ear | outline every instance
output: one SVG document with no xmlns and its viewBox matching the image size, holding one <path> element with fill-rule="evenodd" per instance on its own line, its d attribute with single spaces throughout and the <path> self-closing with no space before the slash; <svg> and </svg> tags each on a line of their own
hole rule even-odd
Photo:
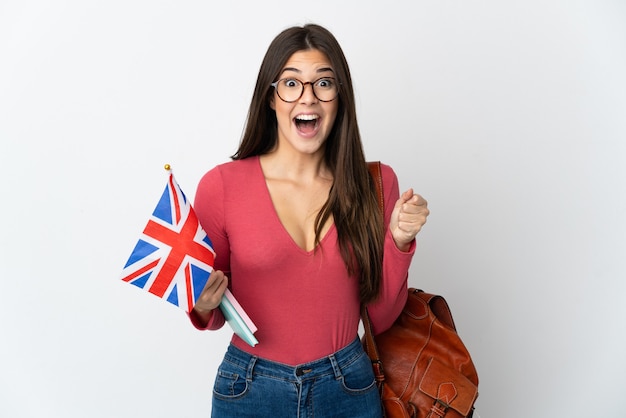
<svg viewBox="0 0 626 418">
<path fill-rule="evenodd" d="M 275 111 L 276 110 L 275 107 L 275 99 L 274 95 L 272 95 L 269 101 L 269 105 L 271 109 Z"/>
</svg>

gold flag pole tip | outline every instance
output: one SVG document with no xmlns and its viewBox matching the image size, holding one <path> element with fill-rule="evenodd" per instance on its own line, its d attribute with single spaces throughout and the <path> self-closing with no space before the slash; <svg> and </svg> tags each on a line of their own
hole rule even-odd
<svg viewBox="0 0 626 418">
<path fill-rule="evenodd" d="M 171 169 L 171 168 L 170 164 L 165 164 L 164 167 L 165 170 L 170 171 Z"/>
</svg>

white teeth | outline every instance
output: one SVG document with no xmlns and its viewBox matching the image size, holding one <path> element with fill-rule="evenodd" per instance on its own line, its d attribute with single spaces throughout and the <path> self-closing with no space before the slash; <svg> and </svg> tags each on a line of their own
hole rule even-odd
<svg viewBox="0 0 626 418">
<path fill-rule="evenodd" d="M 301 120 L 314 120 L 319 118 L 319 116 L 317 115 L 313 115 L 308 114 L 304 115 L 300 115 L 296 116 L 296 119 Z"/>
</svg>

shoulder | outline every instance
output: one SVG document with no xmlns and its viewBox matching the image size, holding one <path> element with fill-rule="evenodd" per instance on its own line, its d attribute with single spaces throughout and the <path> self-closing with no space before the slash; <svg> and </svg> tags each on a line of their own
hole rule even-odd
<svg viewBox="0 0 626 418">
<path fill-rule="evenodd" d="M 387 179 L 392 178 L 397 179 L 397 176 L 394 170 L 391 166 L 382 162 L 380 163 L 381 169 L 381 176 L 382 174 L 384 181 L 386 177 Z"/>
<path fill-rule="evenodd" d="M 394 170 L 390 165 L 386 164 L 381 161 L 380 166 L 381 175 L 383 183 L 383 188 L 386 192 L 398 188 L 398 179 L 396 174 Z"/>
<path fill-rule="evenodd" d="M 208 183 L 215 183 L 216 181 L 230 183 L 239 181 L 248 177 L 257 170 L 260 170 L 260 166 L 258 161 L 258 157 L 251 157 L 246 159 L 231 161 L 220 164 L 211 169 L 203 175 L 200 181 L 200 185 Z"/>
</svg>

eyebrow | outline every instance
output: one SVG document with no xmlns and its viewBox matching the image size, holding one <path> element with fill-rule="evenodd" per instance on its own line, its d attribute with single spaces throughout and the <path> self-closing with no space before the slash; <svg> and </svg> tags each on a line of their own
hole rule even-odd
<svg viewBox="0 0 626 418">
<path fill-rule="evenodd" d="M 296 68 L 292 67 L 286 67 L 281 71 L 281 75 L 282 74 L 287 71 L 290 71 L 295 72 L 300 74 L 303 72 L 302 71 Z M 315 72 L 319 73 L 330 72 L 334 73 L 333 69 L 329 67 L 322 67 Z"/>
</svg>

